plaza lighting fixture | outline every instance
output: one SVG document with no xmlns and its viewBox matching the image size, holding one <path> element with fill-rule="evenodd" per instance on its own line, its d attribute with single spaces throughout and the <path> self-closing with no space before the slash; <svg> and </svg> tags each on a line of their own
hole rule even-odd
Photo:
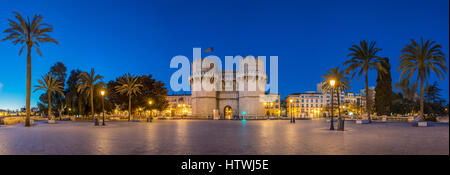
<svg viewBox="0 0 450 175">
<path fill-rule="evenodd" d="M 291 121 L 289 122 L 294 123 L 295 123 L 295 119 L 293 115 L 293 111 L 292 107 L 293 109 L 292 102 L 293 104 L 293 99 L 290 99 L 291 115 Z"/>
<path fill-rule="evenodd" d="M 150 117 L 147 117 L 147 122 L 150 122 L 148 121 L 152 122 L 152 109 L 150 109 Z M 151 107 L 153 103 L 153 101 L 152 100 L 148 100 L 150 101 L 148 102 Z"/>
<path fill-rule="evenodd" d="M 103 90 L 99 93 L 101 93 L 102 99 L 102 106 L 103 118 L 102 125 L 105 126 L 105 120 L 104 105 L 104 99 L 105 91 Z"/>
<path fill-rule="evenodd" d="M 334 103 L 333 98 L 334 100 L 334 90 L 335 80 L 330 80 L 329 84 L 331 85 L 331 115 L 330 126 L 330 130 L 334 130 L 333 117 L 334 114 L 333 113 L 334 108 L 333 110 Z"/>
<path fill-rule="evenodd" d="M 330 80 L 330 84 L 333 88 L 335 84 L 335 80 Z"/>
</svg>

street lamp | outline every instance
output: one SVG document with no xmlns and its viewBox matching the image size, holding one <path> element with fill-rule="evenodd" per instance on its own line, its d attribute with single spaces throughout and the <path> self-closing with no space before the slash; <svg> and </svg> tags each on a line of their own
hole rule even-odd
<svg viewBox="0 0 450 175">
<path fill-rule="evenodd" d="M 333 117 L 334 114 L 333 113 L 334 108 L 333 110 L 334 103 L 333 98 L 334 100 L 334 90 L 335 80 L 330 80 L 330 82 L 329 82 L 331 86 L 331 115 L 330 126 L 330 130 L 334 130 Z"/>
<path fill-rule="evenodd" d="M 293 109 L 292 102 L 293 104 L 293 99 L 290 99 L 290 103 L 291 113 L 291 118 L 290 123 L 295 123 L 294 119 L 292 118 L 294 118 L 293 115 Z"/>
<path fill-rule="evenodd" d="M 105 126 L 105 119 L 104 104 L 104 98 L 105 92 L 103 89 L 101 92 L 102 100 L 102 104 L 103 118 L 102 125 Z"/>
<path fill-rule="evenodd" d="M 152 122 L 152 110 L 150 107 L 150 122 Z M 148 102 L 151 107 L 153 102 L 151 100 L 150 99 L 149 102 Z M 149 122 L 149 118 L 147 118 L 147 122 Z"/>
</svg>

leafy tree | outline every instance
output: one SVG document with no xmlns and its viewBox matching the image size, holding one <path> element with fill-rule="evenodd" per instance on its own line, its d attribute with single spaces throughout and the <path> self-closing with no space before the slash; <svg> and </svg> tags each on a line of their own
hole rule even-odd
<svg viewBox="0 0 450 175">
<path fill-rule="evenodd" d="M 131 101 L 132 106 L 138 106 L 146 110 L 150 110 L 155 109 L 161 111 L 167 108 L 169 102 L 166 100 L 167 90 L 164 86 L 166 86 L 161 81 L 157 81 L 151 77 L 153 75 L 144 75 L 139 77 L 139 83 L 142 84 L 141 90 L 141 94 L 137 96 L 133 96 L 132 103 Z M 108 100 L 113 104 L 118 106 L 122 110 L 128 110 L 129 103 L 128 102 L 129 98 L 126 94 L 116 93 L 115 87 L 120 85 L 119 80 L 123 77 L 119 77 L 114 81 L 112 80 L 108 82 L 107 87 Z M 153 101 L 152 105 L 149 105 L 149 100 Z"/>
<path fill-rule="evenodd" d="M 438 102 L 441 101 L 441 97 L 442 95 L 440 94 L 442 90 L 443 89 L 438 88 L 437 82 L 436 81 L 431 85 L 426 87 L 425 92 L 425 93 L 424 97 L 427 102 L 432 103 Z"/>
<path fill-rule="evenodd" d="M 31 22 L 28 17 L 26 21 L 19 12 L 13 12 L 17 21 L 12 20 L 8 18 L 10 28 L 7 29 L 3 32 L 9 34 L 1 41 L 11 40 L 14 45 L 20 44 L 22 46 L 19 52 L 19 57 L 26 46 L 27 50 L 27 72 L 26 95 L 26 119 L 25 126 L 30 126 L 30 106 L 31 84 L 31 50 L 33 46 L 41 57 L 42 53 L 40 49 L 40 43 L 51 42 L 57 44 L 59 42 L 52 38 L 47 34 L 52 31 L 53 31 L 53 27 L 46 23 L 42 23 L 43 17 L 39 15 L 35 15 Z"/>
<path fill-rule="evenodd" d="M 347 70 L 348 73 L 352 73 L 351 79 L 353 79 L 356 74 L 358 75 L 358 79 L 364 72 L 365 84 L 366 96 L 366 100 L 367 104 L 366 105 L 368 120 L 371 121 L 370 113 L 371 113 L 370 106 L 371 108 L 371 100 L 369 91 L 368 78 L 368 74 L 369 70 L 376 69 L 380 71 L 385 72 L 384 68 L 381 64 L 381 57 L 377 55 L 382 49 L 375 47 L 376 42 L 371 40 L 370 44 L 365 40 L 362 41 L 360 41 L 360 45 L 353 45 L 349 49 L 351 53 L 346 56 L 351 57 L 351 59 L 345 62 L 344 65 L 348 65 Z"/>
<path fill-rule="evenodd" d="M 403 97 L 411 101 L 415 101 L 417 96 L 417 82 L 410 82 L 409 80 L 405 79 L 401 80 L 401 81 L 394 84 L 394 88 L 398 90 L 401 94 L 402 92 Z"/>
<path fill-rule="evenodd" d="M 378 71 L 377 84 L 375 90 L 375 109 L 377 113 L 377 115 L 390 115 L 391 111 L 390 110 L 392 102 L 392 81 L 391 77 L 389 59 L 387 58 L 382 58 L 381 60 L 381 64 L 384 68 L 385 72 L 381 71 Z"/>
<path fill-rule="evenodd" d="M 433 84 L 426 87 L 425 92 L 424 99 L 425 97 L 425 104 L 424 113 L 429 114 L 445 115 L 445 100 L 440 97 L 442 96 L 441 93 L 442 89 L 438 88 L 437 82 L 434 82 Z"/>
<path fill-rule="evenodd" d="M 137 106 L 141 106 L 149 110 L 155 109 L 161 111 L 167 108 L 168 104 L 168 101 L 166 100 L 166 96 L 168 92 L 163 83 L 152 78 L 152 75 L 144 75 L 139 77 L 140 83 L 141 84 L 142 84 L 141 92 L 142 95 L 137 96 L 135 101 Z M 153 101 L 152 105 L 149 105 L 149 100 Z"/>
<path fill-rule="evenodd" d="M 82 72 L 78 69 L 71 71 L 67 81 L 66 93 L 66 97 L 67 105 L 70 110 L 71 114 L 70 115 L 74 114 L 81 115 L 82 113 L 82 109 L 80 109 L 84 106 L 83 102 L 83 98 L 81 93 L 77 91 L 77 83 Z"/>
<path fill-rule="evenodd" d="M 51 73 L 49 73 L 42 76 L 42 80 L 38 80 L 38 83 L 41 85 L 35 85 L 36 88 L 34 92 L 41 90 L 46 91 L 48 98 L 48 110 L 49 118 L 53 119 L 52 115 L 51 114 L 51 105 L 52 107 L 51 98 L 51 94 L 58 93 L 64 96 L 63 91 L 63 87 L 60 81 L 57 81 L 57 76 L 55 76 Z"/>
<path fill-rule="evenodd" d="M 442 50 L 442 46 L 433 41 L 428 40 L 424 42 L 422 37 L 419 44 L 415 40 L 411 39 L 411 43 L 407 45 L 402 49 L 400 59 L 400 65 L 397 70 L 401 71 L 400 79 L 405 79 L 410 80 L 416 74 L 416 82 L 420 82 L 420 119 L 424 121 L 424 83 L 427 83 L 431 73 L 434 72 L 440 80 L 445 79 L 445 73 L 447 73 L 446 59 Z"/>
<path fill-rule="evenodd" d="M 67 75 L 67 72 L 66 74 L 67 69 L 63 63 L 61 62 L 57 62 L 50 68 L 50 72 L 55 75 L 57 76 L 57 80 L 64 88 L 65 86 L 66 79 Z M 54 94 L 54 97 L 57 108 L 58 114 L 61 120 L 63 109 L 64 111 L 66 100 L 62 95 L 57 93 L 58 94 Z"/>
</svg>

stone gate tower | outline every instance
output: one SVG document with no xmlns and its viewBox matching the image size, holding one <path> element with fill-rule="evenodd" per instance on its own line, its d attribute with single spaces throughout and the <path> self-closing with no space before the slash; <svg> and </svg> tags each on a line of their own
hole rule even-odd
<svg viewBox="0 0 450 175">
<path fill-rule="evenodd" d="M 237 66 L 239 70 L 234 70 L 222 71 L 216 61 L 207 58 L 194 60 L 192 74 L 190 78 L 192 102 L 192 117 L 204 118 L 213 117 L 215 112 L 221 119 L 232 119 L 239 118 L 255 119 L 264 117 L 264 108 L 263 101 L 265 85 L 267 81 L 267 77 L 264 71 L 264 62 L 260 59 L 256 59 L 253 57 L 248 57 L 244 59 L 240 59 Z M 200 69 L 199 65 L 202 65 Z"/>
</svg>

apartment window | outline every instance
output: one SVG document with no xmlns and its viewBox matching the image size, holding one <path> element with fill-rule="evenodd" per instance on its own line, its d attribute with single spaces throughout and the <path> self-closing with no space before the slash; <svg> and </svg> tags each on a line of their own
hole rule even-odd
<svg viewBox="0 0 450 175">
<path fill-rule="evenodd" d="M 302 104 L 302 107 L 304 107 L 304 104 Z"/>
<path fill-rule="evenodd" d="M 304 103 L 304 100 L 302 98 L 301 102 Z"/>
</svg>

